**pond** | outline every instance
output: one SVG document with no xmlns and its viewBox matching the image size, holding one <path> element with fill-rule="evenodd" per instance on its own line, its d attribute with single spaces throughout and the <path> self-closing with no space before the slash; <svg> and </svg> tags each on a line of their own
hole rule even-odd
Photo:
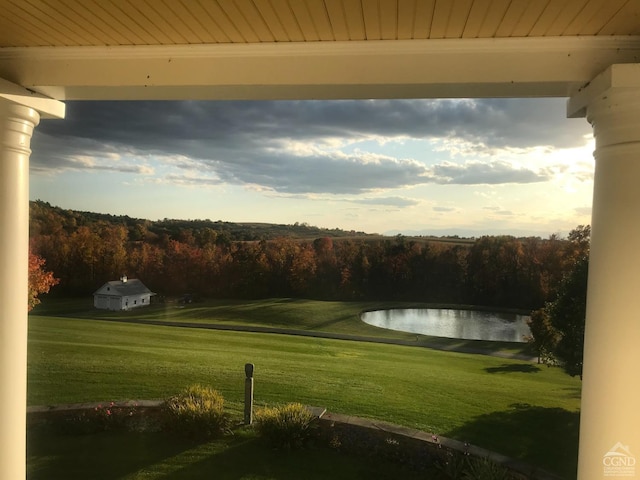
<svg viewBox="0 0 640 480">
<path fill-rule="evenodd" d="M 512 342 L 525 342 L 524 337 L 531 334 L 527 322 L 529 316 L 505 313 L 497 313 L 469 310 L 447 309 L 392 309 L 366 312 L 361 317 L 364 322 L 370 325 L 393 330 L 432 336 L 476 340 L 482 340 Z"/>
</svg>

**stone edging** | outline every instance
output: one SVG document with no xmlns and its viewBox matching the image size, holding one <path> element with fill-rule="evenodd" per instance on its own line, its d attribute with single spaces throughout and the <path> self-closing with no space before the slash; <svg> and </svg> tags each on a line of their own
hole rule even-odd
<svg viewBox="0 0 640 480">
<path fill-rule="evenodd" d="M 331 413 L 327 412 L 319 417 L 321 422 L 331 427 L 338 426 L 355 430 L 368 431 L 371 435 L 386 436 L 391 440 L 403 439 L 414 444 L 418 448 L 435 450 L 443 447 L 479 458 L 487 458 L 493 462 L 502 466 L 514 473 L 521 475 L 523 479 L 552 480 L 561 480 L 561 477 L 520 461 L 467 443 L 418 430 L 381 421 L 365 419 L 358 417 Z"/>
<path fill-rule="evenodd" d="M 99 431 L 108 427 L 136 431 L 158 431 L 161 427 L 160 417 L 163 400 L 129 400 L 131 401 L 68 404 L 27 407 L 27 428 L 52 426 L 73 432 Z"/>
<path fill-rule="evenodd" d="M 87 403 L 65 404 L 56 405 L 34 406 L 27 407 L 27 415 L 37 415 L 49 412 L 68 412 L 106 407 L 111 406 L 117 408 L 139 407 L 144 408 L 158 408 L 163 402 L 163 400 L 128 400 L 130 401 L 112 402 L 93 402 Z"/>
</svg>

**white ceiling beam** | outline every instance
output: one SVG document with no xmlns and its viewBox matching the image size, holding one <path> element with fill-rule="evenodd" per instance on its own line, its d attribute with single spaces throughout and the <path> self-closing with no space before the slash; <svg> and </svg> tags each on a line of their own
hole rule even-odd
<svg viewBox="0 0 640 480">
<path fill-rule="evenodd" d="M 27 89 L 21 86 L 0 78 L 0 98 L 4 99 L 17 104 L 31 108 L 39 112 L 41 118 L 65 118 L 65 104 L 60 101 L 50 98 L 35 91 Z"/>
<path fill-rule="evenodd" d="M 614 89 L 618 91 L 625 90 L 637 91 L 640 87 L 640 63 L 634 64 L 620 64 L 614 65 L 602 72 L 574 94 L 567 102 L 567 116 L 570 118 L 578 118 L 586 116 L 587 112 L 587 107 L 597 98 L 607 95 L 609 90 Z"/>
<path fill-rule="evenodd" d="M 289 99 L 494 97 L 569 97 L 611 64 L 640 63 L 640 37 L 635 36 L 611 37 L 581 37 L 414 40 L 160 46 L 0 48 L 0 76 L 42 94 L 62 100 L 155 99 Z"/>
</svg>

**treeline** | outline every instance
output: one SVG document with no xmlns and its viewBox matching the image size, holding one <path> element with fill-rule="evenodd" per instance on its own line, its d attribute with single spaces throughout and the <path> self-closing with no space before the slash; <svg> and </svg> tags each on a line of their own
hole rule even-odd
<svg viewBox="0 0 640 480">
<path fill-rule="evenodd" d="M 349 235 L 337 236 L 324 235 L 313 239 L 285 237 L 246 240 L 217 229 L 211 223 L 177 222 L 181 227 L 163 232 L 161 223 L 120 217 L 107 218 L 59 209 L 42 202 L 32 202 L 31 207 L 31 249 L 46 260 L 46 266 L 61 282 L 52 292 L 67 295 L 89 295 L 105 282 L 126 274 L 131 278 L 139 278 L 155 293 L 168 296 L 190 293 L 208 297 L 231 298 L 290 297 L 351 300 L 364 299 L 461 303 L 529 309 L 538 308 L 550 299 L 563 275 L 573 263 L 578 251 L 582 227 L 574 230 L 568 239 L 517 238 L 509 236 L 486 236 L 471 242 L 449 242 L 401 237 L 385 238 Z"/>
<path fill-rule="evenodd" d="M 130 240 L 143 240 L 165 236 L 177 239 L 183 230 L 198 231 L 204 244 L 213 241 L 218 244 L 224 244 L 233 241 L 255 241 L 283 237 L 312 239 L 323 236 L 339 237 L 366 236 L 376 236 L 360 232 L 337 229 L 325 229 L 298 222 L 290 225 L 263 223 L 236 223 L 223 221 L 168 219 L 153 221 L 134 218 L 124 215 L 116 215 L 63 209 L 39 200 L 30 203 L 31 223 L 32 235 L 46 234 L 62 229 L 70 233 L 75 229 L 82 226 L 91 226 L 99 223 L 120 225 L 127 228 Z"/>
</svg>

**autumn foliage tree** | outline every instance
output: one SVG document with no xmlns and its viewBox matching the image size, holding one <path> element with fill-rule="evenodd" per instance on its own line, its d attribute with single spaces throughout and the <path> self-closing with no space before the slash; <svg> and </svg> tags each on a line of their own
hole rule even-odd
<svg viewBox="0 0 640 480">
<path fill-rule="evenodd" d="M 473 239 L 406 237 L 400 234 L 394 238 L 298 225 L 241 224 L 204 220 L 165 220 L 153 221 L 61 209 L 36 200 L 31 204 L 30 221 L 31 246 L 60 280 L 59 294 L 74 296 L 88 296 L 104 283 L 124 275 L 140 279 L 161 298 L 190 294 L 211 298 L 247 298 L 294 297 L 327 300 L 396 300 L 443 303 L 472 304 L 498 308 L 537 309 L 553 298 L 561 279 L 570 268 L 587 237 L 588 231 L 576 229 L 570 239 L 502 236 Z"/>
<path fill-rule="evenodd" d="M 43 258 L 29 251 L 28 282 L 28 311 L 32 310 L 36 305 L 40 303 L 38 296 L 44 293 L 48 293 L 51 287 L 59 283 L 59 279 L 55 278 L 53 272 L 44 270 L 45 261 Z"/>
</svg>

